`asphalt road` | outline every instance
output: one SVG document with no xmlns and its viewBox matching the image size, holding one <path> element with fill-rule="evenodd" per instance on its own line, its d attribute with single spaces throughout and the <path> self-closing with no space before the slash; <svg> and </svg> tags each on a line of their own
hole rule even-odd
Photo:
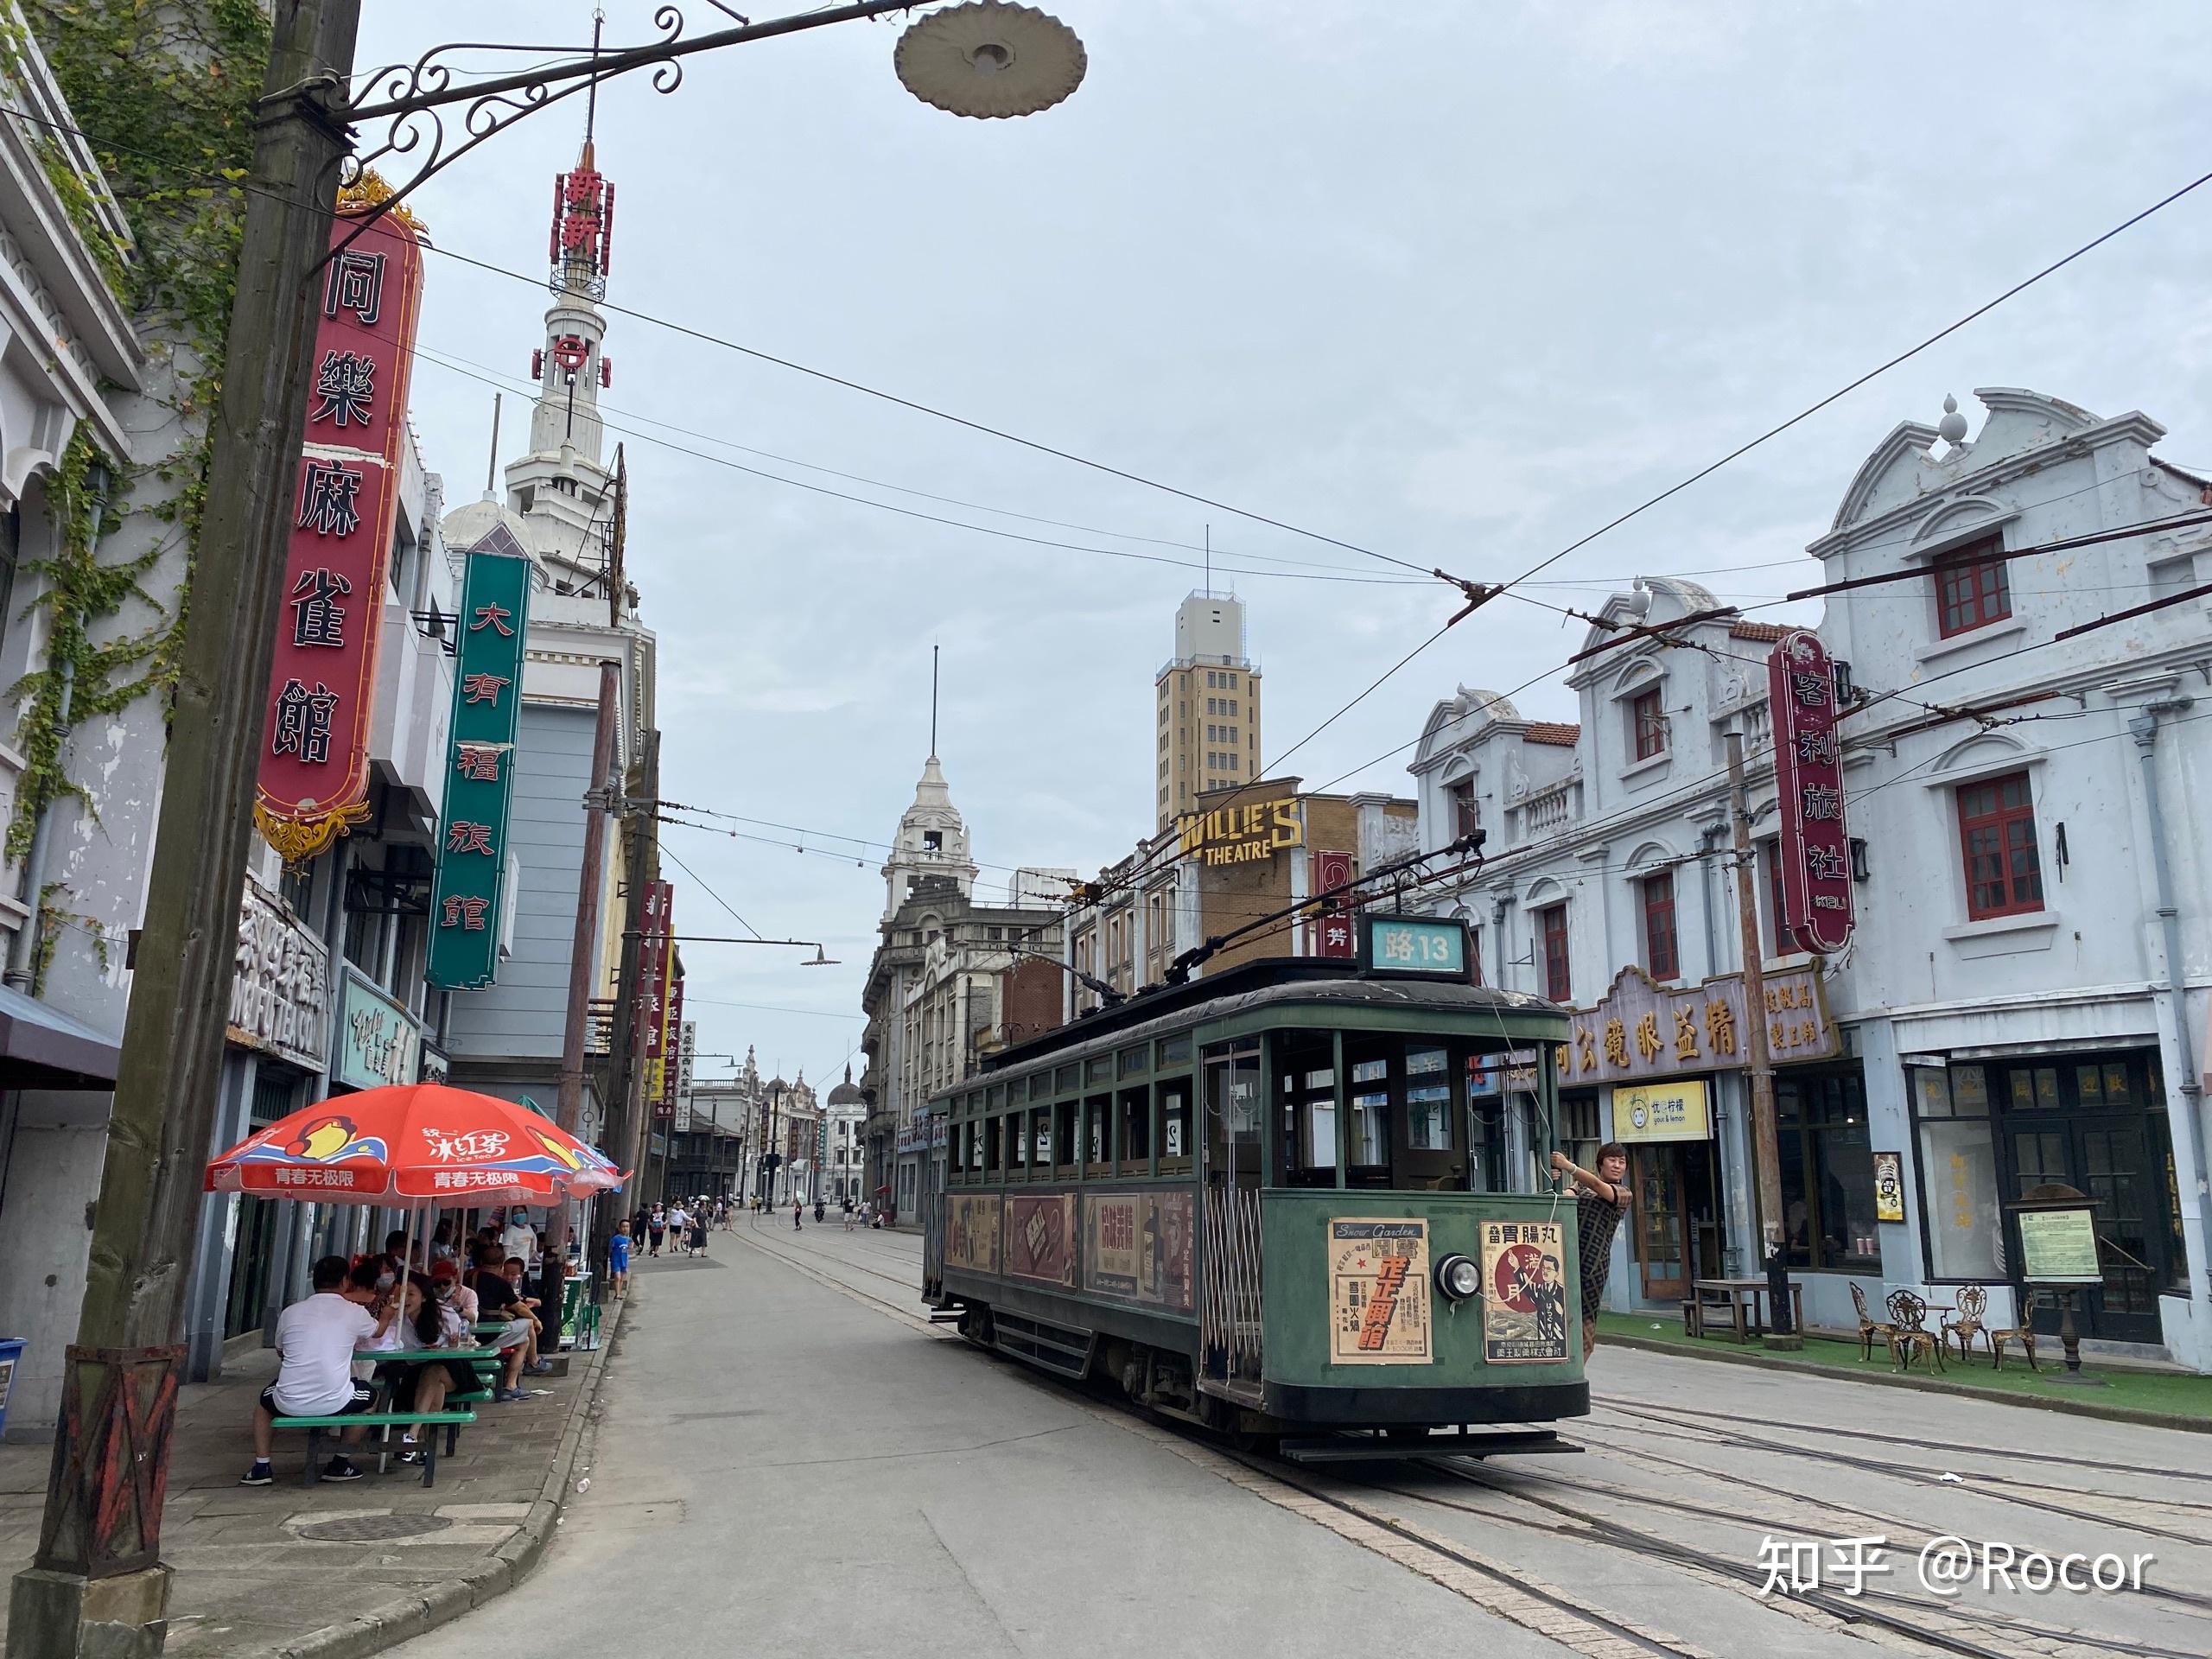
<svg viewBox="0 0 2212 1659">
<path fill-rule="evenodd" d="M 916 1239 L 779 1221 L 715 1236 L 709 1259 L 641 1262 L 639 1297 L 610 1367 L 588 1476 L 542 1565 L 520 1590 L 397 1651 L 411 1659 L 454 1659 L 550 1643 L 590 1654 L 694 1650 L 844 1659 L 995 1653 L 1324 1656 L 1416 1650 L 1589 1656 L 1851 1655 L 1891 1651 L 2188 1658 L 2212 1651 L 2212 1438 L 1639 1352 L 1601 1351 L 1592 1372 L 1599 1408 L 1568 1430 L 1583 1455 L 1322 1472 L 1245 1460 L 976 1351 L 918 1318 Z M 1996 1574 L 1948 1596 L 1923 1587 L 1918 1556 L 1942 1534 L 2050 1559 L 2086 1584 L 2101 1554 L 2145 1588 L 2027 1591 Z M 1794 1599 L 1762 1596 L 1762 1555 L 1809 1546 L 1823 1585 Z M 1853 1552 L 1825 1541 L 1882 1538 Z"/>
</svg>

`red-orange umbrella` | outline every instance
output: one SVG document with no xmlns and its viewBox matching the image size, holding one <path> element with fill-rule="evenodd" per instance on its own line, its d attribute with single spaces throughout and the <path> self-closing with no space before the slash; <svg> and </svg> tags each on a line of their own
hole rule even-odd
<svg viewBox="0 0 2212 1659">
<path fill-rule="evenodd" d="M 204 1185 L 208 1192 L 241 1191 L 322 1202 L 384 1203 L 433 1200 L 466 1205 L 544 1204 L 619 1187 L 627 1178 L 612 1161 L 529 1109 L 499 1098 L 432 1083 L 376 1089 L 327 1099 L 264 1128 L 207 1164 Z"/>
</svg>

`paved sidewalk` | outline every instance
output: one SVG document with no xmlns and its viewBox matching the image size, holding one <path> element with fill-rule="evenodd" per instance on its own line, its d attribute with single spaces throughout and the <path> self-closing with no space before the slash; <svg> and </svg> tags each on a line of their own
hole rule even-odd
<svg viewBox="0 0 2212 1659">
<path fill-rule="evenodd" d="M 163 1556 L 175 1570 L 167 1653 L 241 1659 L 335 1659 L 375 1652 L 461 1614 L 508 1589 L 535 1563 L 589 1457 L 582 1449 L 610 1344 L 571 1357 L 569 1376 L 524 1379 L 534 1392 L 525 1402 L 477 1406 L 478 1421 L 462 1430 L 457 1455 L 440 1459 L 435 1487 L 424 1491 L 418 1470 L 395 1463 L 377 1475 L 372 1454 L 356 1459 L 369 1472 L 360 1482 L 300 1486 L 306 1435 L 279 1433 L 276 1444 L 276 1485 L 246 1489 L 237 1483 L 251 1460 L 250 1417 L 253 1399 L 275 1373 L 273 1352 L 256 1352 L 214 1382 L 185 1387 L 179 1405 L 164 1519 Z M 35 1554 L 52 1455 L 50 1445 L 0 1446 L 0 1573 L 11 1579 Z M 0 1655 L 9 1652 L 0 1622 Z"/>
</svg>

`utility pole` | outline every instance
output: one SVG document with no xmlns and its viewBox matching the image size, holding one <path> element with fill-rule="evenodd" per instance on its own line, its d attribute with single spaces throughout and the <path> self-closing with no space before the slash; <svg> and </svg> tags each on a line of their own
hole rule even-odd
<svg viewBox="0 0 2212 1659">
<path fill-rule="evenodd" d="M 1764 989 L 1763 950 L 1756 893 L 1755 869 L 1741 734 L 1731 731 L 1726 739 L 1732 806 L 1745 1016 L 1744 1034 L 1762 1229 L 1762 1268 L 1768 1282 L 1770 1314 L 1765 1345 L 1771 1349 L 1800 1349 L 1803 1342 L 1792 1316 L 1789 1274 L 1783 1254 L 1783 1223 L 1772 1067 L 1769 1051 Z"/>
<path fill-rule="evenodd" d="M 614 752 L 621 664 L 611 658 L 601 662 L 590 786 L 585 798 L 586 813 L 576 915 L 574 927 L 562 1065 L 557 1086 L 556 1122 L 569 1135 L 581 1135 L 591 992 L 594 988 L 607 819 L 620 790 L 614 774 Z M 565 1271 L 569 1205 L 563 1199 L 549 1206 L 543 1246 L 541 1306 L 557 1313 L 563 1306 L 562 1280 Z"/>
<path fill-rule="evenodd" d="M 347 141 L 340 105 L 353 67 L 359 0 L 278 0 L 249 181 L 212 453 L 137 961 L 114 1093 L 77 1343 L 70 1348 L 41 1537 L 33 1567 L 13 1580 L 10 1647 L 48 1659 L 92 1653 L 124 1659 L 159 1654 L 170 1576 L 160 1559 L 160 1510 L 184 1348 L 176 1343 L 210 1147 L 255 790 L 318 315 L 314 303 Z"/>
</svg>

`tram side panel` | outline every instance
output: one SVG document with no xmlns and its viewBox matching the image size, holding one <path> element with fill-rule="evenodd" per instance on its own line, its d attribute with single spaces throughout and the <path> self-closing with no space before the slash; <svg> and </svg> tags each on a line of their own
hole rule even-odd
<svg viewBox="0 0 2212 1659">
<path fill-rule="evenodd" d="M 1264 1411 L 1285 1421 L 1351 1425 L 1535 1422 L 1587 1414 L 1589 1395 L 1582 1367 L 1575 1209 L 1548 1196 L 1325 1190 L 1268 1190 L 1262 1198 Z"/>
</svg>

